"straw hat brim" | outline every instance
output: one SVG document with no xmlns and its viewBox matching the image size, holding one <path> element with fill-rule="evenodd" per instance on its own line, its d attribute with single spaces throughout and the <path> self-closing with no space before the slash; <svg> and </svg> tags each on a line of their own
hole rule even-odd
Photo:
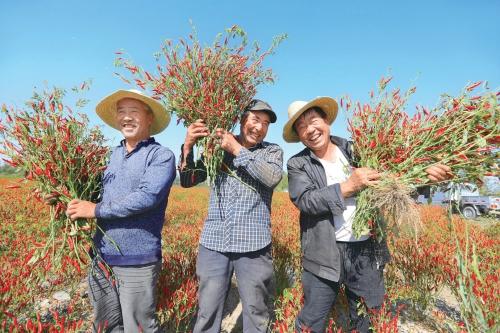
<svg viewBox="0 0 500 333">
<path fill-rule="evenodd" d="M 117 102 L 125 98 L 130 98 L 142 101 L 149 106 L 153 113 L 154 118 L 150 130 L 150 135 L 154 135 L 163 131 L 168 125 L 170 121 L 170 115 L 164 106 L 156 100 L 143 94 L 139 91 L 131 90 L 118 90 L 101 100 L 101 101 L 96 107 L 96 112 L 101 119 L 108 125 L 118 130 L 121 130 L 120 126 L 116 123 Z"/>
<path fill-rule="evenodd" d="M 337 116 L 338 110 L 338 104 L 333 98 L 329 97 L 318 97 L 308 102 L 297 110 L 293 112 L 292 116 L 290 118 L 290 109 L 289 112 L 289 119 L 285 125 L 283 129 L 283 137 L 286 142 L 292 143 L 297 142 L 301 142 L 297 134 L 293 128 L 293 125 L 295 122 L 304 112 L 313 107 L 319 107 L 326 115 L 326 120 L 329 125 L 333 123 Z"/>
</svg>

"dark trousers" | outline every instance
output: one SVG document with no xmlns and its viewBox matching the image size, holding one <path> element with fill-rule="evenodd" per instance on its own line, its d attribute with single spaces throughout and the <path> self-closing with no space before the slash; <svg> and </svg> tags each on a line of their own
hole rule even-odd
<svg viewBox="0 0 500 333">
<path fill-rule="evenodd" d="M 370 309 L 378 309 L 382 304 L 385 292 L 383 273 L 383 268 L 378 265 L 373 248 L 373 243 L 369 240 L 361 242 L 337 242 L 341 258 L 341 265 L 340 280 L 336 282 L 321 278 L 304 269 L 302 277 L 304 296 L 304 305 L 296 320 L 296 331 L 301 332 L 303 328 L 316 333 L 324 332 L 326 327 L 326 321 L 338 294 L 340 286 L 344 285 L 348 301 L 350 322 L 350 330 L 355 329 L 360 332 L 368 332 L 370 328 L 370 321 L 368 316 L 358 315 L 358 306 L 362 297 L 364 305 Z"/>
<path fill-rule="evenodd" d="M 156 314 L 156 302 L 157 290 L 156 285 L 161 267 L 161 261 L 146 265 L 132 266 L 112 266 L 115 279 L 115 286 L 94 261 L 88 276 L 89 290 L 89 296 L 94 312 L 93 332 L 123 332 L 127 333 L 144 332 L 159 332 L 159 325 Z"/>
<path fill-rule="evenodd" d="M 199 283 L 198 302 L 198 311 L 196 323 L 193 332 L 220 332 L 224 304 L 230 287 L 233 271 L 236 275 L 238 288 L 243 310 L 243 332 L 267 332 L 269 325 L 269 310 L 267 305 L 271 293 L 270 286 L 273 274 L 273 269 L 270 246 L 254 252 L 244 253 L 224 253 L 210 250 L 200 244 L 196 270 Z"/>
</svg>

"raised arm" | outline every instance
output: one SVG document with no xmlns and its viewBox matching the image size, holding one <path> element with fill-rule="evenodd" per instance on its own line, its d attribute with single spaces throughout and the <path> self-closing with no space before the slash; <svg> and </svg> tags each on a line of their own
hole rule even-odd
<svg viewBox="0 0 500 333">
<path fill-rule="evenodd" d="M 202 159 L 194 161 L 193 147 L 199 139 L 208 135 L 209 135 L 209 131 L 202 119 L 199 119 L 190 125 L 187 130 L 185 141 L 181 148 L 181 154 L 179 168 L 181 187 L 192 187 L 206 180 L 207 176 L 206 169 Z"/>
<path fill-rule="evenodd" d="M 242 147 L 238 155 L 233 161 L 235 166 L 244 170 L 253 178 L 257 181 L 269 188 L 273 188 L 277 186 L 282 177 L 283 171 L 283 150 L 277 145 L 272 144 L 265 148 L 265 152 L 257 151 L 253 152 L 247 149 Z"/>
</svg>

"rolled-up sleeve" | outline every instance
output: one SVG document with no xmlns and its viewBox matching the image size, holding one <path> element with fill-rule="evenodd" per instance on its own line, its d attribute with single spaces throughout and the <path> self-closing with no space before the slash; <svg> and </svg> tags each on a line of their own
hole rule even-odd
<svg viewBox="0 0 500 333">
<path fill-rule="evenodd" d="M 239 154 L 234 158 L 233 162 L 234 166 L 245 171 L 254 179 L 269 188 L 273 188 L 277 186 L 281 179 L 283 174 L 283 151 L 277 144 L 271 144 L 262 151 L 262 150 L 251 151 L 243 147 L 241 149 Z"/>
</svg>

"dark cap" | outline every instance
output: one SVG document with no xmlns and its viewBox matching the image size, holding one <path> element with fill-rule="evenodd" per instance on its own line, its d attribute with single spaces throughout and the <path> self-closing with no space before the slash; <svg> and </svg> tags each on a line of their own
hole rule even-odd
<svg viewBox="0 0 500 333">
<path fill-rule="evenodd" d="M 277 119 L 275 112 L 274 112 L 269 104 L 261 100 L 257 99 L 253 99 L 247 106 L 244 110 L 243 115 L 247 112 L 250 111 L 261 111 L 265 112 L 269 115 L 270 119 L 270 123 L 275 123 Z"/>
</svg>

